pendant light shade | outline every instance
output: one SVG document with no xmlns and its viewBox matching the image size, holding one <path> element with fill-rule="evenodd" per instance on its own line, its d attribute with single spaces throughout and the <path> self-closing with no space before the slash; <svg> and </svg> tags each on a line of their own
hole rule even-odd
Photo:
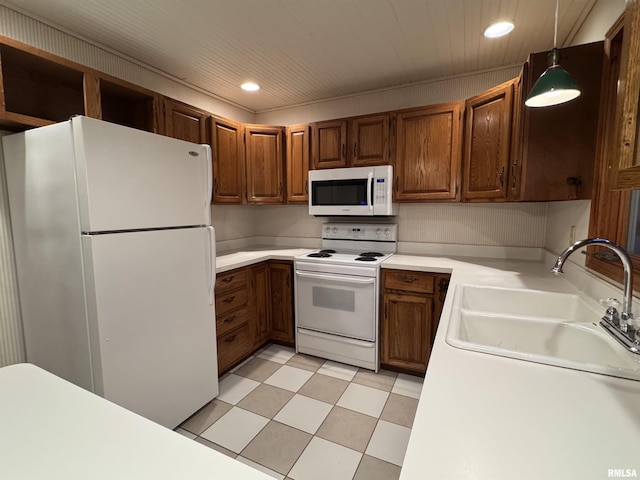
<svg viewBox="0 0 640 480">
<path fill-rule="evenodd" d="M 557 43 L 558 16 L 559 0 L 556 3 L 554 41 L 554 47 L 549 56 L 548 68 L 538 79 L 532 88 L 524 104 L 529 107 L 543 107 L 561 104 L 572 100 L 580 96 L 581 93 L 576 84 L 568 72 L 559 66 L 559 53 L 556 47 Z"/>
<path fill-rule="evenodd" d="M 543 107 L 555 105 L 567 102 L 578 97 L 581 93 L 576 84 L 568 72 L 559 66 L 557 60 L 558 54 L 555 48 L 551 53 L 551 64 L 547 69 L 539 78 L 529 93 L 525 104 L 529 107 Z"/>
</svg>

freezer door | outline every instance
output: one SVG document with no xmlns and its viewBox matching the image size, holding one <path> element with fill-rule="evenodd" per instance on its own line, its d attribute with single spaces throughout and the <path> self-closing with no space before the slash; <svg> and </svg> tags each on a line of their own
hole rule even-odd
<svg viewBox="0 0 640 480">
<path fill-rule="evenodd" d="M 215 254 L 212 248 L 215 239 L 213 229 L 209 227 L 94 235 L 83 235 L 83 242 L 91 351 L 95 391 L 109 400 L 169 428 L 173 428 L 218 395 L 216 338 L 214 304 L 210 294 L 215 277 Z"/>
<path fill-rule="evenodd" d="M 199 145 L 85 117 L 76 117 L 71 120 L 74 143 L 81 228 L 83 232 L 100 232 L 210 224 L 211 180 L 211 167 L 210 146 Z"/>
</svg>

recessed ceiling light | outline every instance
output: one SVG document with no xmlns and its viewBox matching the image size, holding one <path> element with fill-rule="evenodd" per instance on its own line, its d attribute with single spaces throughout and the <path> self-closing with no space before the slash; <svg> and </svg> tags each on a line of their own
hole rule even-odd
<svg viewBox="0 0 640 480">
<path fill-rule="evenodd" d="M 507 21 L 501 21 L 492 24 L 485 29 L 484 34 L 485 38 L 497 38 L 509 34 L 514 28 L 513 22 Z"/>
<path fill-rule="evenodd" d="M 256 91 L 260 89 L 260 86 L 257 84 L 253 82 L 246 82 L 241 85 L 241 88 L 246 91 Z"/>
</svg>

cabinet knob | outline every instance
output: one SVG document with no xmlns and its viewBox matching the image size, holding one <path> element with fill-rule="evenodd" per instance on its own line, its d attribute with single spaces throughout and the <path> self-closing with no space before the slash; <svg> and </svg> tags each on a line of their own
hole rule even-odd
<svg viewBox="0 0 640 480">
<path fill-rule="evenodd" d="M 400 279 L 405 282 L 408 283 L 413 283 L 418 280 L 417 277 L 415 277 L 401 276 Z"/>
<path fill-rule="evenodd" d="M 234 277 L 233 274 L 232 276 L 226 277 L 221 279 L 221 282 L 224 283 L 228 283 L 232 281 L 233 281 Z"/>
<path fill-rule="evenodd" d="M 223 300 L 224 303 L 229 303 L 233 302 L 234 298 L 235 300 L 235 295 L 228 297 Z"/>
<path fill-rule="evenodd" d="M 235 322 L 236 316 L 234 315 L 232 316 L 227 318 L 222 322 L 225 323 L 232 323 L 234 320 Z"/>
<path fill-rule="evenodd" d="M 225 343 L 231 343 L 236 339 L 236 335 L 235 334 L 225 339 Z"/>
</svg>

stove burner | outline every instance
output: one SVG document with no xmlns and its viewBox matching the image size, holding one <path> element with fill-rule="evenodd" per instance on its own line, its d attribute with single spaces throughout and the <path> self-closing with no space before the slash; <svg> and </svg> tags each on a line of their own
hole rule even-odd
<svg viewBox="0 0 640 480">
<path fill-rule="evenodd" d="M 324 251 L 320 251 L 320 252 L 311 253 L 307 255 L 307 257 L 320 258 L 327 258 L 333 256 L 329 253 Z"/>
<path fill-rule="evenodd" d="M 364 262 L 373 261 L 377 261 L 377 258 L 374 256 L 361 256 L 356 258 L 355 257 L 355 261 L 366 261 Z"/>
<path fill-rule="evenodd" d="M 384 256 L 384 254 L 379 252 L 366 252 L 358 254 L 362 257 L 380 257 Z"/>
<path fill-rule="evenodd" d="M 330 249 L 324 249 L 320 250 L 320 253 L 324 253 L 331 254 L 336 253 L 336 250 Z"/>
</svg>

